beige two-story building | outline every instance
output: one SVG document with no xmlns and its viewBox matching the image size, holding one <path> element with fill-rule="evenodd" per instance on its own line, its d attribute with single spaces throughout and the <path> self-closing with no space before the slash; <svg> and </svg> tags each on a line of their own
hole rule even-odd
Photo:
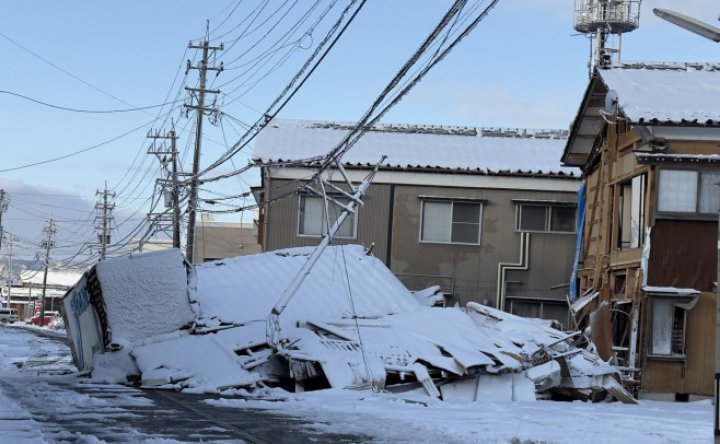
<svg viewBox="0 0 720 444">
<path fill-rule="evenodd" d="M 521 315 L 558 320 L 567 326 L 566 293 L 576 241 L 576 194 L 579 184 L 579 170 L 562 166 L 559 161 L 566 141 L 567 132 L 556 130 L 539 130 L 407 125 L 378 125 L 371 128 L 342 159 L 351 180 L 360 181 L 384 155 L 388 157 L 374 179 L 363 206 L 343 225 L 335 243 L 362 243 L 379 258 L 411 289 L 417 290 L 433 285 L 440 285 L 449 304 L 478 301 Z M 259 239 L 265 251 L 288 247 L 316 245 L 335 214 L 325 215 L 323 199 L 300 188 L 313 173 L 315 165 L 311 159 L 329 152 L 353 126 L 344 123 L 284 120 L 275 119 L 259 134 L 254 147 L 254 160 L 262 166 L 262 185 L 255 189 L 256 200 L 262 203 L 259 215 Z M 344 196 L 333 196 L 342 203 Z"/>
</svg>

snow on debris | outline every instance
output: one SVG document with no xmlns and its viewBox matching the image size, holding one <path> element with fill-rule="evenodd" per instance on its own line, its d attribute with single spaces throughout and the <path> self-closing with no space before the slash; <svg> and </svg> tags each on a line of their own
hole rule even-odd
<svg viewBox="0 0 720 444">
<path fill-rule="evenodd" d="M 560 130 L 543 130 L 433 126 L 378 124 L 365 134 L 343 157 L 343 162 L 349 165 L 372 165 L 378 162 L 383 155 L 388 155 L 385 166 L 399 168 L 444 169 L 494 174 L 509 173 L 578 175 L 578 169 L 562 166 L 560 161 L 568 131 Z M 347 123 L 274 119 L 260 133 L 256 139 L 253 154 L 256 160 L 262 162 L 311 158 L 324 155 L 336 146 L 354 125 Z"/>
<path fill-rule="evenodd" d="M 190 307 L 188 296 L 187 274 L 182 253 L 178 250 L 173 249 L 150 253 L 109 259 L 100 262 L 96 267 L 98 277 L 102 291 L 111 339 L 115 342 L 133 342 L 172 332 L 195 321 L 195 314 Z"/>
<path fill-rule="evenodd" d="M 297 321 L 348 318 L 354 315 L 365 318 L 376 318 L 390 314 L 414 310 L 419 308 L 411 292 L 402 285 L 379 259 L 365 254 L 362 245 L 349 245 L 330 248 L 319 260 L 306 279 L 295 298 L 291 301 L 281 318 L 282 328 L 291 327 Z M 243 322 L 266 319 L 274 304 L 278 301 L 296 273 L 314 250 L 309 246 L 233 258 L 197 265 L 197 292 L 201 319 L 216 318 L 223 323 Z"/>
<path fill-rule="evenodd" d="M 94 364 L 120 362 L 123 368 L 137 368 L 137 374 L 126 377 L 148 386 L 217 393 L 236 388 L 282 387 L 309 390 L 327 388 L 371 388 L 401 393 L 410 398 L 421 396 L 456 402 L 483 400 L 525 400 L 550 397 L 556 387 L 566 396 L 575 392 L 578 399 L 596 399 L 602 389 L 628 402 L 633 400 L 616 381 L 619 372 L 596 355 L 572 344 L 580 333 L 567 334 L 535 321 L 522 318 L 471 302 L 466 309 L 430 307 L 404 287 L 381 261 L 366 254 L 361 246 L 328 246 L 296 295 L 279 316 L 280 330 L 276 332 L 267 317 L 295 274 L 301 269 L 312 249 L 297 248 L 206 263 L 194 267 L 193 280 L 188 284 L 182 259 L 178 250 L 103 261 L 96 268 L 102 287 L 100 296 L 90 298 L 94 311 L 106 306 L 110 333 L 121 338 L 105 347 L 104 353 L 116 354 L 117 358 L 94 359 Z M 103 379 L 112 378 L 112 372 L 99 369 Z M 189 287 L 194 287 L 193 302 L 186 296 Z M 277 333 L 278 341 L 268 339 L 271 331 Z M 167 321 L 168 302 L 174 306 Z M 196 320 L 188 329 L 187 321 Z"/>
<path fill-rule="evenodd" d="M 626 116 L 633 122 L 653 121 L 678 123 L 683 122 L 696 122 L 702 124 L 720 122 L 720 109 L 717 105 L 720 101 L 720 65 L 700 64 L 666 64 L 626 63 L 599 71 L 602 79 L 608 88 L 617 92 L 620 107 Z"/>
</svg>

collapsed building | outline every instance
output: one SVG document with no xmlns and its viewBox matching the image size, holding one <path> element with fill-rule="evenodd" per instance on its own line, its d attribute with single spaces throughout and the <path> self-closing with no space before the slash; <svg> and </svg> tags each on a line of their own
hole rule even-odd
<svg viewBox="0 0 720 444">
<path fill-rule="evenodd" d="M 562 399 L 601 400 L 610 395 L 630 403 L 633 399 L 621 386 L 618 371 L 593 352 L 593 346 L 579 347 L 587 339 L 579 332 L 564 332 L 549 325 L 547 321 L 522 318 L 473 302 L 464 307 L 433 307 L 435 301 L 442 298 L 437 287 L 414 293 L 408 290 L 379 259 L 375 258 L 358 245 L 330 246 L 320 257 L 285 310 L 274 318 L 268 315 L 312 252 L 312 248 L 296 248 L 193 265 L 187 263 L 178 249 L 104 260 L 88 271 L 63 299 L 65 321 L 75 363 L 81 373 L 92 374 L 95 379 L 195 392 L 219 393 L 237 388 L 279 387 L 292 392 L 327 388 L 360 389 L 398 393 L 405 397 L 428 397 L 451 401 Z"/>
</svg>

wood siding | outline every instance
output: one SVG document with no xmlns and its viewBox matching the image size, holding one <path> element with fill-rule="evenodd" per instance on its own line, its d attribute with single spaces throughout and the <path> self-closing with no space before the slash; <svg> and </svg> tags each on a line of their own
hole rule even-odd
<svg viewBox="0 0 720 444">
<path fill-rule="evenodd" d="M 712 291 L 716 280 L 717 260 L 717 251 L 714 247 L 717 243 L 717 222 L 679 220 L 656 220 L 655 225 L 652 230 L 651 249 L 648 276 L 648 284 L 655 286 L 667 286 L 683 288 L 691 288 L 703 291 Z"/>
<path fill-rule="evenodd" d="M 681 219 L 657 218 L 658 166 L 638 164 L 635 151 L 648 149 L 633 130 L 619 125 L 609 125 L 604 132 L 603 143 L 585 170 L 587 204 L 585 227 L 578 276 L 580 294 L 592 289 L 601 292 L 597 302 L 630 300 L 632 307 L 641 313 L 637 347 L 642 391 L 704 395 L 708 396 L 713 394 L 715 308 L 714 283 L 717 279 L 716 268 L 717 222 L 685 216 Z M 646 356 L 652 335 L 650 305 L 642 289 L 643 271 L 641 267 L 644 239 L 637 248 L 621 247 L 619 240 L 622 217 L 621 189 L 623 183 L 640 174 L 645 174 L 646 180 L 643 209 L 645 225 L 652 226 L 647 281 L 648 285 L 688 288 L 693 288 L 704 292 L 698 304 L 687 313 L 685 337 L 686 359 L 666 360 Z M 673 142 L 664 153 L 685 154 L 717 154 L 720 148 L 718 143 Z"/>
<path fill-rule="evenodd" d="M 703 292 L 697 304 L 687 315 L 686 342 L 686 351 L 687 359 L 683 361 L 664 361 L 647 358 L 643 373 L 643 391 L 652 392 L 678 393 L 710 396 L 713 392 L 714 387 L 715 313 L 715 293 Z"/>
</svg>

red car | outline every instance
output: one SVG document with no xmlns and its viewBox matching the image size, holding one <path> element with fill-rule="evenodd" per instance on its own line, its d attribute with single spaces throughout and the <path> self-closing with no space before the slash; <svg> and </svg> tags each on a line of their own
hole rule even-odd
<svg viewBox="0 0 720 444">
<path fill-rule="evenodd" d="M 48 326 L 52 321 L 60 316 L 59 312 L 55 311 L 46 311 L 44 319 L 43 326 Z M 30 324 L 35 325 L 40 325 L 40 317 L 41 317 L 40 313 L 36 313 L 30 320 Z"/>
</svg>

